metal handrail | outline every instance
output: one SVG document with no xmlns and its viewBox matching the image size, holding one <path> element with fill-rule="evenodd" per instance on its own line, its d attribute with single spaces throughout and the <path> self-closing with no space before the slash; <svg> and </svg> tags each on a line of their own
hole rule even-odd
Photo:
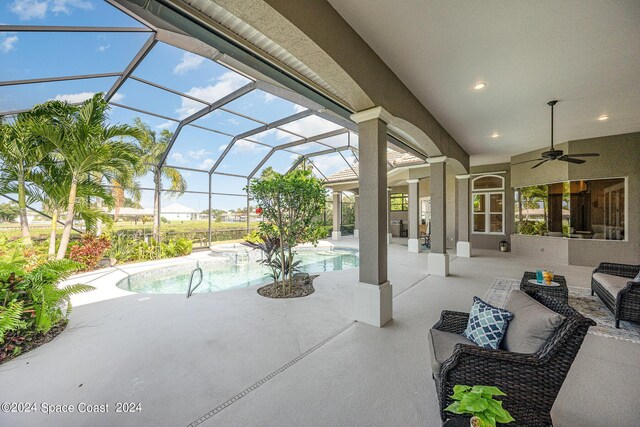
<svg viewBox="0 0 640 427">
<path fill-rule="evenodd" d="M 203 280 L 203 273 L 202 269 L 198 266 L 192 271 L 190 279 L 189 286 L 187 294 L 187 298 L 189 298 L 202 282 Z M 194 275 L 198 270 L 200 273 L 200 278 L 198 283 L 192 288 L 193 281 Z"/>
</svg>

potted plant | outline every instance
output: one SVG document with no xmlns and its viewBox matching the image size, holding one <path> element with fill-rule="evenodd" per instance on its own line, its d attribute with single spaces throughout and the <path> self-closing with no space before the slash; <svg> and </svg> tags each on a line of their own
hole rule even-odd
<svg viewBox="0 0 640 427">
<path fill-rule="evenodd" d="M 502 407 L 502 402 L 493 398 L 493 396 L 505 396 L 507 395 L 496 387 L 476 385 L 472 386 L 464 385 L 455 385 L 451 398 L 455 401 L 444 410 L 446 411 L 461 415 L 471 415 L 470 427 L 496 427 L 496 423 L 506 424 L 515 421 L 508 411 Z"/>
</svg>

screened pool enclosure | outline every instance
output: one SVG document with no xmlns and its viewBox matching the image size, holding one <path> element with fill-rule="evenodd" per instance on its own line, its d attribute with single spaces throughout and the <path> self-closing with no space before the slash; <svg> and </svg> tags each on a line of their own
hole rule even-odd
<svg viewBox="0 0 640 427">
<path fill-rule="evenodd" d="M 114 1 L 90 1 L 67 4 L 64 8 L 41 11 L 20 9 L 13 5 L 3 5 L 0 11 L 0 55 L 3 65 L 0 70 L 0 115 L 9 120 L 19 112 L 28 111 L 35 105 L 53 99 L 79 104 L 97 92 L 103 92 L 111 107 L 109 119 L 114 123 L 132 123 L 137 118 L 159 134 L 166 129 L 172 134 L 158 166 L 180 170 L 187 183 L 187 189 L 177 194 L 164 184 L 160 190 L 154 188 L 151 174 L 139 178 L 141 197 L 139 210 L 148 212 L 155 192 L 160 192 L 159 210 L 164 216 L 180 215 L 180 210 L 190 218 L 207 220 L 207 244 L 212 242 L 212 222 L 223 220 L 241 223 L 244 230 L 250 230 L 252 218 L 250 203 L 245 190 L 251 179 L 258 177 L 268 167 L 282 174 L 301 166 L 310 168 L 317 177 L 325 181 L 333 175 L 346 170 L 357 180 L 358 144 L 357 127 L 354 123 L 279 85 L 221 52 L 180 32 L 161 28 L 132 15 Z M 389 142 L 396 152 L 408 152 L 424 160 L 422 155 L 391 138 Z"/>
</svg>

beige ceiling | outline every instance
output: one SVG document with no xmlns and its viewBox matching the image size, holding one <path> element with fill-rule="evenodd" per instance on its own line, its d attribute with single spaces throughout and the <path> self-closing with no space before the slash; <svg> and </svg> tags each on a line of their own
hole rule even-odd
<svg viewBox="0 0 640 427">
<path fill-rule="evenodd" d="M 546 102 L 553 99 L 561 100 L 556 107 L 555 138 L 556 142 L 640 131 L 640 1 L 636 0 L 532 0 L 526 1 L 480 0 L 328 0 L 332 5 L 364 39 L 472 157 L 472 164 L 491 163 L 508 159 L 512 155 L 548 146 L 550 135 L 550 112 Z M 488 86 L 480 91 L 472 90 L 473 83 L 484 81 Z M 607 122 L 596 120 L 602 113 L 612 116 Z M 499 132 L 500 138 L 491 138 L 492 132 Z"/>
</svg>

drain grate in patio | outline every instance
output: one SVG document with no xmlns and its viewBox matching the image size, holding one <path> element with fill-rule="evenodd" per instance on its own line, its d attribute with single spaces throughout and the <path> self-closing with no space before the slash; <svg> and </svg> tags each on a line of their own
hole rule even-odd
<svg viewBox="0 0 640 427">
<path fill-rule="evenodd" d="M 201 417 L 187 425 L 187 427 L 193 427 L 197 426 L 245 396 L 270 380 L 323 346 L 324 345 L 353 326 L 356 322 L 354 321 L 319 343 L 312 347 L 289 362 L 252 385 L 229 399 L 225 402 L 210 411 Z"/>
</svg>

